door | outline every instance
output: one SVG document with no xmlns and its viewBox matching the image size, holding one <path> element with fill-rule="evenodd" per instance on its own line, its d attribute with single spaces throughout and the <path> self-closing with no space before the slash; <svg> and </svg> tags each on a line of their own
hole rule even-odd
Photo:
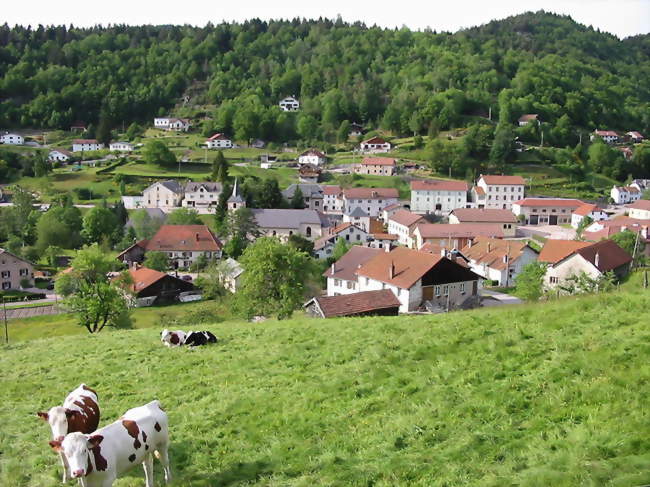
<svg viewBox="0 0 650 487">
<path fill-rule="evenodd" d="M 556 215 L 549 215 L 549 225 L 557 225 L 558 221 L 558 216 Z"/>
<path fill-rule="evenodd" d="M 537 225 L 539 222 L 539 216 L 537 215 L 531 215 L 529 218 L 529 223 L 532 225 Z"/>
<path fill-rule="evenodd" d="M 422 300 L 425 301 L 429 301 L 433 299 L 433 286 L 423 286 L 422 289 Z"/>
</svg>

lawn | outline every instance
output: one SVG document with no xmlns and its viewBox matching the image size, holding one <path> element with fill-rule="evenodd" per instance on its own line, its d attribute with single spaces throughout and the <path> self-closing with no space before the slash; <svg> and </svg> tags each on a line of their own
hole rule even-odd
<svg viewBox="0 0 650 487">
<path fill-rule="evenodd" d="M 630 486 L 650 483 L 650 430 L 647 417 L 650 331 L 638 312 L 650 306 L 650 295 L 636 288 L 631 291 L 548 303 L 430 316 L 319 320 L 302 318 L 253 324 L 233 321 L 200 326 L 187 315 L 180 328 L 207 328 L 221 338 L 220 344 L 197 350 L 167 349 L 159 343 L 157 326 L 129 331 L 108 331 L 93 337 L 85 334 L 20 342 L 3 348 L 0 413 L 0 485 L 52 487 L 61 485 L 58 458 L 48 449 L 49 430 L 34 413 L 59 403 L 67 393 L 83 381 L 98 391 L 103 416 L 101 425 L 117 419 L 127 409 L 159 398 L 169 415 L 171 436 L 170 458 L 176 486 L 305 486 L 309 485 L 440 486 Z M 143 486 L 143 474 L 139 467 L 115 484 L 120 487 Z M 160 465 L 156 463 L 156 485 L 162 485 Z"/>
</svg>

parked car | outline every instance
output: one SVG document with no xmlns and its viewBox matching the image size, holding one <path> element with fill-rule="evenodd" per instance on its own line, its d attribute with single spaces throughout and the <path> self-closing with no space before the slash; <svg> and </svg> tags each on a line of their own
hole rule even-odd
<svg viewBox="0 0 650 487">
<path fill-rule="evenodd" d="M 193 281 L 192 276 L 188 275 L 184 275 L 180 277 L 182 278 L 181 279 L 185 281 Z"/>
</svg>

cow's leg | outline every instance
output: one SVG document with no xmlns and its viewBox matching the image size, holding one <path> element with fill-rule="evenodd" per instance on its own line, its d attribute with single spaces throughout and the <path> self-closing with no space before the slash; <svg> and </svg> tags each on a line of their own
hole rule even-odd
<svg viewBox="0 0 650 487">
<path fill-rule="evenodd" d="M 142 464 L 144 469 L 145 475 L 145 483 L 146 487 L 154 487 L 153 461 L 153 458 L 151 454 L 147 454 L 144 459 Z"/>
<path fill-rule="evenodd" d="M 164 468 L 165 482 L 168 483 L 171 481 L 171 472 L 168 455 L 168 444 L 165 444 L 158 447 L 155 453 L 157 458 L 159 459 Z"/>
<path fill-rule="evenodd" d="M 59 452 L 59 454 L 63 468 L 63 483 L 67 482 L 68 478 L 68 475 L 69 467 L 67 463 L 67 460 L 63 452 Z"/>
</svg>

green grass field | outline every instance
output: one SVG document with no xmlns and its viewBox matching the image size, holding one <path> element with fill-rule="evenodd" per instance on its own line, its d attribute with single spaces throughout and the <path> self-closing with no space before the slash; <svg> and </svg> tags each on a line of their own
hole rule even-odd
<svg viewBox="0 0 650 487">
<path fill-rule="evenodd" d="M 159 323 L 144 329 L 104 332 L 96 336 L 82 334 L 18 342 L 2 349 L 0 420 L 0 486 L 60 486 L 58 459 L 48 447 L 49 429 L 33 413 L 61 402 L 65 395 L 82 381 L 97 389 L 103 413 L 102 425 L 118 418 L 126 409 L 159 398 L 170 416 L 171 458 L 176 486 L 309 486 L 313 485 L 414 486 L 637 486 L 650 483 L 650 439 L 647 410 L 649 373 L 650 331 L 640 312 L 650 306 L 650 295 L 636 286 L 630 291 L 547 303 L 431 316 L 319 320 L 303 318 L 254 324 L 231 321 L 208 325 L 185 322 L 181 327 L 209 329 L 222 339 L 218 345 L 197 350 L 167 349 L 158 342 Z M 115 486 L 143 486 L 143 472 L 138 466 Z M 162 485 L 161 470 L 156 463 L 156 485 Z"/>
</svg>

